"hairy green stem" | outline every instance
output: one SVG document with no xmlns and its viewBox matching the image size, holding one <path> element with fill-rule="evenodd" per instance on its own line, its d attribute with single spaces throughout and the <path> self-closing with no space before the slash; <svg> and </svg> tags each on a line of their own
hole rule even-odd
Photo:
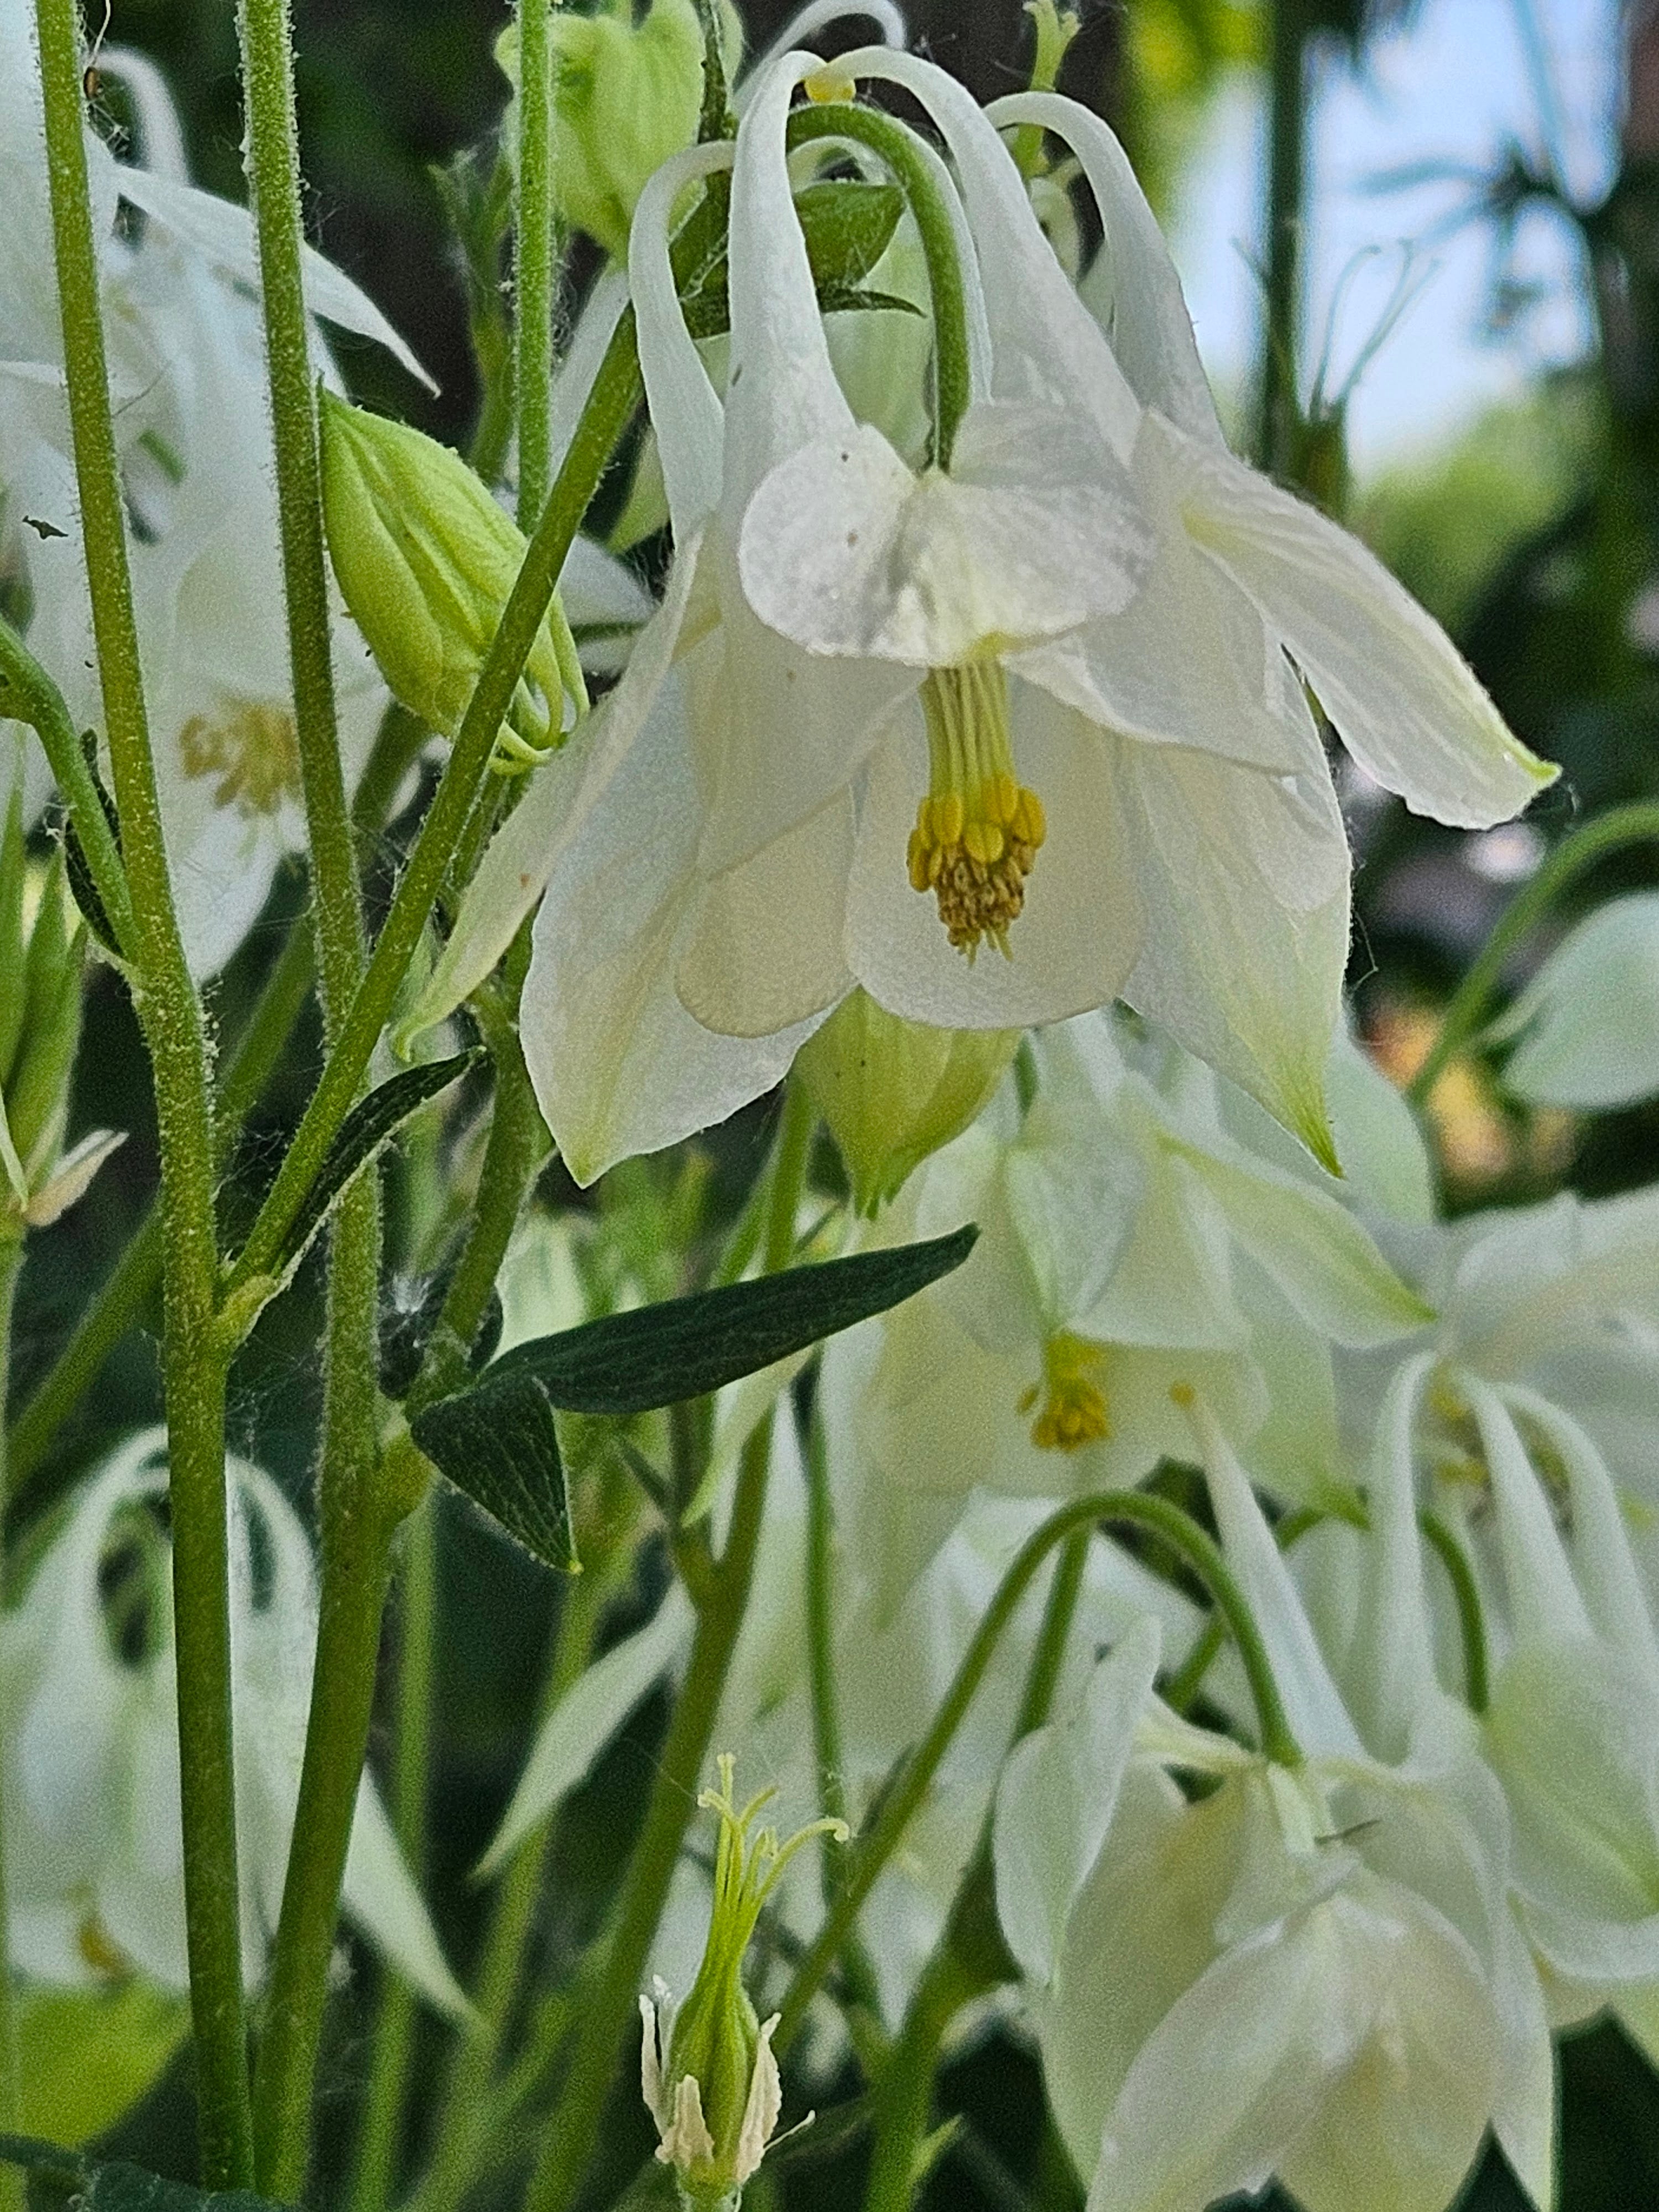
<svg viewBox="0 0 1659 2212">
<path fill-rule="evenodd" d="M 618 325 L 523 562 L 416 842 L 396 888 L 384 926 L 291 1146 L 229 1277 L 234 1287 L 267 1272 L 356 1092 L 465 827 L 500 729 L 582 518 L 638 402 L 641 385 L 631 310 Z"/>
<path fill-rule="evenodd" d="M 564 2212 L 575 2198 L 589 2165 L 626 2028 L 633 2017 L 644 1968 L 705 1773 L 709 1746 L 732 1654 L 748 1603 L 769 1482 L 770 1422 L 763 1419 L 743 1447 L 726 1547 L 697 1596 L 698 1615 L 691 1654 L 660 1758 L 645 1822 L 624 1879 L 612 1932 L 597 1963 L 577 2024 L 572 2059 L 526 2197 L 526 2212 Z M 763 1256 L 765 1272 L 775 1273 L 790 1261 L 813 1126 L 812 1112 L 802 1086 L 792 1082 L 787 1094 L 773 1170 Z"/>
<path fill-rule="evenodd" d="M 1510 957 L 1574 878 L 1607 854 L 1630 844 L 1659 838 L 1659 805 L 1648 801 L 1614 809 L 1581 826 L 1561 841 L 1505 909 L 1449 1000 L 1432 1048 L 1406 1091 L 1412 1103 L 1421 1106 L 1445 1067 L 1480 1030 Z"/>
<path fill-rule="evenodd" d="M 1487 1640 L 1479 1588 L 1470 1563 L 1453 1531 L 1439 1516 L 1426 1509 L 1419 1514 L 1419 1528 L 1442 1563 L 1450 1582 L 1458 1618 L 1464 1662 L 1466 1700 L 1474 1714 L 1485 1715 L 1490 1703 L 1490 1670 Z"/>
<path fill-rule="evenodd" d="M 18 2021 L 11 1963 L 10 1924 L 3 1844 L 4 1810 L 3 1793 L 0 1793 L 0 2133 L 15 2133 L 21 2127 L 21 2078 Z M 16 1284 L 23 1257 L 22 1237 L 6 1234 L 0 1237 L 0 1417 L 3 1416 L 8 1395 L 12 1328 Z M 0 2181 L 0 2212 L 21 2212 L 25 2201 L 22 2173 L 9 2168 Z M 3 1514 L 9 1498 L 9 1471 L 3 1435 L 0 1432 L 0 1534 L 3 1534 Z M 0 1737 L 0 1771 L 3 1770 L 4 1738 Z M 0 1571 L 3 1571 L 3 1548 L 0 1546 Z"/>
<path fill-rule="evenodd" d="M 407 1522 L 401 1578 L 401 1616 L 391 1796 L 392 1824 L 406 1864 L 418 1885 L 422 1882 L 427 1853 L 427 1810 L 435 1650 L 437 1578 L 436 1498 L 431 1495 Z M 415 1994 L 406 1979 L 388 1965 L 380 1969 L 379 2004 L 372 2038 L 370 2068 L 349 2201 L 351 2212 L 386 2212 L 395 2186 L 397 2155 L 408 2087 L 416 2007 Z"/>
<path fill-rule="evenodd" d="M 529 533 L 546 502 L 550 470 L 550 394 L 555 221 L 550 155 L 552 59 L 549 0 L 516 0 L 520 61 L 514 234 L 515 321 L 514 346 L 518 462 L 517 518 L 520 529 Z"/>
<path fill-rule="evenodd" d="M 878 2087 L 876 2137 L 864 2212 L 908 2212 L 925 2167 L 933 2081 L 945 2036 L 957 2011 L 1009 1978 L 1015 1964 L 1002 1948 L 996 1922 L 992 1811 L 989 1808 L 939 1942 L 922 1971 Z M 1086 1527 L 1066 1537 L 1060 1554 L 1013 1735 L 1014 1744 L 1047 1722 L 1079 1598 L 1092 1530 Z"/>
<path fill-rule="evenodd" d="M 224 1448 L 226 1350 L 217 1328 L 214 1137 L 205 1035 L 173 902 L 143 693 L 101 319 L 82 109 L 82 46 L 74 0 L 36 0 L 49 183 L 70 414 L 107 744 L 132 910 L 135 999 L 151 1057 L 157 1102 L 164 1212 L 165 1398 L 168 1425 L 186 1929 L 195 2033 L 202 2179 L 210 2190 L 246 2186 L 253 2178 L 236 1853 Z"/>
<path fill-rule="evenodd" d="M 159 1202 L 150 1211 L 79 1321 L 74 1333 L 13 1424 L 8 1444 L 15 1492 L 39 1470 L 57 1431 L 96 1380 L 106 1358 L 140 1316 L 162 1272 L 162 1223 Z M 216 1167 L 222 1173 L 228 1165 L 246 1121 L 279 1065 L 312 987 L 315 963 L 311 932 L 292 928 L 228 1060 L 223 1065 L 215 1100 Z M 367 844 L 393 803 L 426 734 L 401 709 L 390 711 L 357 789 L 353 813 L 359 839 Z"/>
<path fill-rule="evenodd" d="M 1137 1523 L 1157 1533 L 1196 1571 L 1211 1589 L 1233 1634 L 1256 1707 L 1264 1753 L 1279 1765 L 1299 1766 L 1303 1755 L 1287 1722 L 1259 1628 L 1217 1545 L 1189 1515 L 1153 1492 L 1115 1491 L 1097 1493 L 1060 1508 L 1029 1538 L 1000 1583 L 922 1743 L 902 1760 L 883 1798 L 877 1820 L 858 1842 L 842 1892 L 798 1968 L 784 2002 L 775 2048 L 786 2051 L 837 1954 L 866 1899 L 921 1804 L 992 1660 L 997 1644 L 1048 1553 L 1079 1531 L 1115 1521 Z"/>
<path fill-rule="evenodd" d="M 850 139 L 867 146 L 884 161 L 903 194 L 918 229 L 927 267 L 934 327 L 934 461 L 940 469 L 948 469 L 957 430 L 971 397 L 966 290 L 960 263 L 958 239 L 941 178 L 922 141 L 906 125 L 877 109 L 845 101 L 797 107 L 788 117 L 787 138 L 791 147 L 822 139 Z"/>
</svg>

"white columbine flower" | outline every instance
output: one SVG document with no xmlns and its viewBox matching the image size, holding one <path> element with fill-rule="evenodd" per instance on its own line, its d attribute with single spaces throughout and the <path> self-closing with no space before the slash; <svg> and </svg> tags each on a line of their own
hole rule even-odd
<svg viewBox="0 0 1659 2212">
<path fill-rule="evenodd" d="M 1280 2180 L 1308 2212 L 1444 2212 L 1492 2125 L 1538 2206 L 1551 2203 L 1553 2073 L 1541 1995 L 1506 1894 L 1510 1839 L 1502 1794 L 1472 1749 L 1473 1726 L 1434 1683 L 1411 1486 L 1374 1490 L 1369 1608 L 1362 1632 L 1372 1693 L 1364 1722 L 1344 1702 L 1243 1473 L 1201 1406 L 1194 1409 L 1224 1551 L 1261 1632 L 1303 1763 L 1284 1765 L 1176 1720 L 1151 1696 L 1157 1639 L 1133 1638 L 1107 1662 L 1077 1720 L 1063 1719 L 1014 1754 L 999 1796 L 997 1856 L 1003 1925 L 1023 1965 L 1056 2121 L 1090 2188 L 1090 2212 L 1201 2212 L 1217 2198 Z M 1189 1800 L 1170 1778 L 1180 1771 L 1211 1778 L 1210 1794 Z"/>
<path fill-rule="evenodd" d="M 170 1548 L 154 1510 L 166 1489 L 165 1434 L 155 1430 L 124 1446 L 87 1484 L 14 1608 L 0 1616 L 0 1698 L 4 1712 L 6 1867 L 14 1964 L 26 1976 L 52 1984 L 82 1986 L 134 1971 L 170 1990 L 187 1987 Z M 301 1765 L 317 1626 L 310 1545 L 292 1509 L 267 1474 L 235 1458 L 226 1465 L 232 1503 L 231 1632 L 244 1972 L 257 1984 L 277 1923 Z M 362 1781 L 343 1886 L 344 1911 L 433 2004 L 454 2018 L 466 2014 L 371 1779 Z"/>
<path fill-rule="evenodd" d="M 201 976 L 223 965 L 257 915 L 283 855 L 303 847 L 252 233 L 246 211 L 191 187 L 178 169 L 177 132 L 159 85 L 147 77 L 142 111 L 156 167 L 120 166 L 89 130 L 87 142 L 118 455 L 132 525 L 128 549 L 165 830 L 188 956 Z M 0 573 L 14 568 L 31 649 L 60 687 L 78 727 L 98 727 L 101 716 L 64 383 L 50 228 L 38 64 L 26 0 L 0 0 L 0 167 L 8 217 L 0 246 L 0 317 L 7 332 L 0 375 Z M 333 622 L 341 747 L 349 784 L 356 779 L 386 701 L 385 690 L 343 612 Z M 309 248 L 305 276 L 312 311 L 387 346 L 418 376 L 419 366 L 366 296 Z M 32 739 L 26 792 L 37 809 L 47 788 Z M 123 201 L 143 222 L 136 239 L 116 228 Z M 335 377 L 319 334 L 313 340 L 318 373 Z"/>
<path fill-rule="evenodd" d="M 1142 1479 L 1163 1455 L 1184 1456 L 1189 1434 L 1169 1394 L 1177 1382 L 1200 1386 L 1240 1440 L 1267 1429 L 1280 1487 L 1305 1499 L 1327 1494 L 1337 1443 L 1328 1345 L 1381 1346 L 1415 1334 L 1430 1315 L 1330 1191 L 1250 1152 L 1222 1130 L 1210 1071 L 1167 1044 L 1142 1048 L 1160 1084 L 1126 1059 L 1112 1016 L 1086 1016 L 1034 1039 L 1037 1092 L 1022 1114 L 1012 1079 L 990 1112 L 920 1170 L 878 1233 L 927 1236 L 973 1218 L 981 1229 L 977 1249 L 957 1275 L 830 1345 L 824 1378 L 846 1414 L 830 1427 L 831 1450 L 862 1469 L 873 1544 L 901 1579 L 939 1538 L 974 1486 L 1048 1498 Z"/>
</svg>

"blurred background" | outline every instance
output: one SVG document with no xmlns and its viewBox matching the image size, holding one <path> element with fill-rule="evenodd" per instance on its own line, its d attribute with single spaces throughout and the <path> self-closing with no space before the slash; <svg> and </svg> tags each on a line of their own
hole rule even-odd
<svg viewBox="0 0 1659 2212">
<path fill-rule="evenodd" d="M 1659 5 L 1592 0 L 1075 0 L 1084 18 L 1060 82 L 1119 127 L 1169 230 L 1235 442 L 1358 529 L 1453 631 L 1518 734 L 1566 771 L 1526 823 L 1469 838 L 1419 822 L 1352 775 L 1344 790 L 1360 865 L 1352 982 L 1369 1042 L 1392 1073 L 1407 1075 L 1425 1051 L 1437 1005 L 1554 837 L 1588 811 L 1659 792 Z M 382 306 L 441 383 L 432 400 L 366 352 L 343 357 L 360 394 L 464 445 L 477 407 L 464 280 L 434 173 L 495 131 L 507 90 L 490 56 L 506 14 L 500 0 L 297 0 L 301 133 L 313 235 Z M 447 1940 L 463 1965 L 476 1942 L 480 1901 L 464 1875 L 492 1828 L 523 1749 L 555 1591 L 449 1501 L 445 1517 L 432 1882 Z M 1603 1194 L 1659 1174 L 1659 1113 L 1650 1107 L 1579 1123 L 1501 1102 L 1478 1060 L 1458 1061 L 1440 1081 L 1431 1107 L 1453 1204 L 1518 1202 L 1561 1183 Z M 20 1358 L 23 1389 L 139 1217 L 153 1177 L 144 1065 L 124 1000 L 101 976 L 76 1118 L 137 1131 L 87 1206 L 38 1243 L 27 1279 Z M 933 2212 L 1082 2205 L 1046 2144 L 1034 2066 L 998 2034 L 946 2072 L 942 2099 L 963 2123 L 930 2187 Z M 1565 2212 L 1629 2212 L 1659 2204 L 1659 2084 L 1614 2029 L 1595 2027 L 1565 2048 Z M 152 54 L 172 82 L 198 180 L 240 199 L 241 131 L 232 12 L 222 0 L 114 0 L 106 36 Z M 618 1834 L 637 1815 L 663 1711 L 647 1707 L 562 1821 L 543 1916 L 550 1957 L 591 1925 Z M 313 1307 L 296 1297 L 272 1307 L 240 1377 L 238 1441 L 302 1495 L 313 1434 Z M 1026 81 L 1031 33 L 1018 0 L 915 0 L 908 11 L 927 52 L 988 98 Z M 153 1345 L 132 1336 L 42 1474 L 33 1504 L 124 1428 L 155 1417 Z M 167 2172 L 188 2169 L 188 2093 L 178 2068 L 123 2127 L 117 2148 Z M 365 1968 L 337 2011 L 325 2138 L 343 2169 L 373 1972 Z M 803 2212 L 858 2203 L 858 2152 L 783 2166 L 772 2201 Z M 1640 848 L 1583 881 L 1581 903 L 1659 878 Z M 257 983 L 274 931 L 254 938 L 220 988 L 229 1024 Z M 721 1138 L 719 1159 L 736 1190 L 765 1140 L 759 1114 Z M 648 1216 L 662 1196 L 649 1164 L 635 1164 L 602 1202 Z M 1466 2201 L 1486 2212 L 1522 2203 L 1494 2153 Z M 645 2113 L 633 2097 L 616 2107 L 620 2172 L 649 2147 Z M 304 1055 L 262 1117 L 268 1144 L 304 1097 Z M 752 50 L 787 19 L 782 0 L 744 0 Z M 343 2171 L 325 2167 L 317 2201 L 342 2197 Z"/>
</svg>

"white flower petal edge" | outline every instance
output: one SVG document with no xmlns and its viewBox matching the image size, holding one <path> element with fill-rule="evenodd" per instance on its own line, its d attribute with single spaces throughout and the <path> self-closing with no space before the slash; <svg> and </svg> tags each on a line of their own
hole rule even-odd
<svg viewBox="0 0 1659 2212">
<path fill-rule="evenodd" d="M 1078 105 L 1052 95 L 996 105 L 1000 119 L 1036 119 L 1074 146 L 1098 204 L 1114 263 L 1110 330 L 1128 346 L 1137 398 L 1158 416 L 1177 478 L 1170 520 L 1255 602 L 1269 634 L 1280 640 L 1314 687 L 1348 749 L 1369 772 L 1415 810 L 1461 827 L 1483 827 L 1516 813 L 1557 772 L 1516 741 L 1443 630 L 1353 537 L 1228 453 L 1198 395 L 1198 368 L 1176 274 L 1134 176 L 1109 128 Z"/>
</svg>

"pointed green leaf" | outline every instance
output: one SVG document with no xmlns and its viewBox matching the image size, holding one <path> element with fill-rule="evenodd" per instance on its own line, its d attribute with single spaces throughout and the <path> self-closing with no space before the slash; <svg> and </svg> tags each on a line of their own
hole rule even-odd
<svg viewBox="0 0 1659 2212">
<path fill-rule="evenodd" d="M 123 957 L 118 933 L 100 895 L 91 866 L 71 815 L 65 817 L 63 830 L 64 848 L 70 889 L 78 908 L 98 941 L 117 959 Z M 120 828 L 113 802 L 99 776 L 94 753 L 88 760 L 88 772 L 119 854 Z"/>
<path fill-rule="evenodd" d="M 580 1571 L 573 1538 L 567 1481 L 557 1439 L 553 1401 L 538 1376 L 524 1370 L 503 1372 L 490 1370 L 479 1387 L 432 1403 L 410 1423 L 415 1441 L 441 1473 L 536 1558 L 561 1572 Z"/>
<path fill-rule="evenodd" d="M 476 1047 L 448 1058 L 410 1068 L 390 1079 L 361 1101 L 342 1123 L 290 1227 L 274 1270 L 283 1274 L 299 1258 L 332 1206 L 374 1154 L 416 1111 L 468 1072 L 484 1057 L 483 1048 Z"/>
<path fill-rule="evenodd" d="M 614 1315 L 516 1347 L 486 1370 L 481 1389 L 510 1372 L 535 1375 L 552 1404 L 566 1410 L 617 1416 L 639 1413 L 703 1395 L 897 1304 L 963 1264 L 978 1233 L 970 1226 L 930 1242 L 877 1249 L 828 1263 L 800 1267 Z"/>
<path fill-rule="evenodd" d="M 916 312 L 911 301 L 859 289 L 886 250 L 904 207 L 903 194 L 892 185 L 851 179 L 833 179 L 809 185 L 795 195 L 795 205 L 822 307 L 828 313 L 876 307 Z M 688 326 L 698 339 L 722 334 L 729 326 L 728 270 L 723 254 L 708 264 L 683 295 Z"/>
</svg>

